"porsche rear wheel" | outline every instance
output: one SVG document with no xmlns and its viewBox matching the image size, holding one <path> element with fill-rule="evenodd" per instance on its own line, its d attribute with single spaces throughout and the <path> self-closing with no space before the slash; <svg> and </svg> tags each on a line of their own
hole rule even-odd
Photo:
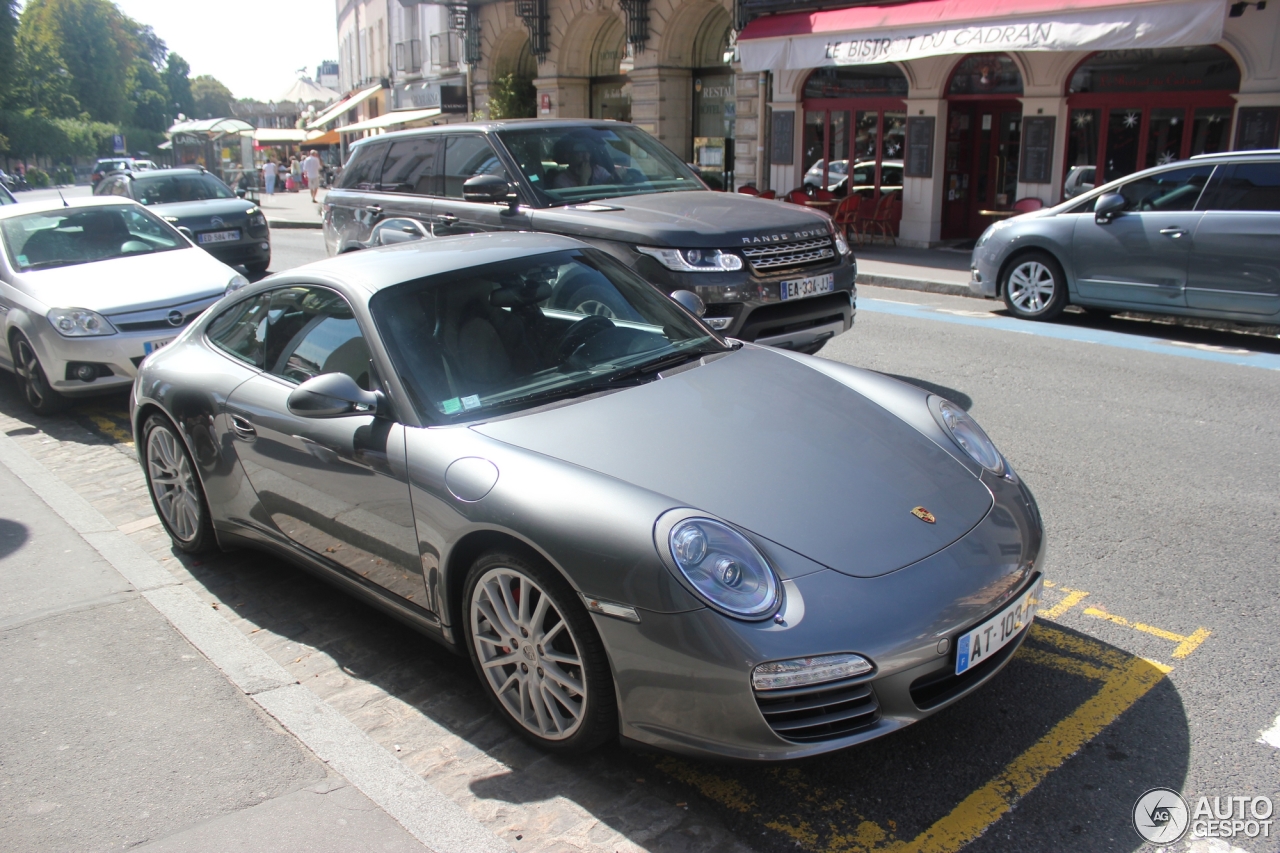
<svg viewBox="0 0 1280 853">
<path fill-rule="evenodd" d="M 194 554 L 212 550 L 217 546 L 206 498 L 185 445 L 169 420 L 153 414 L 146 422 L 144 428 L 143 466 L 154 507 L 175 546 L 185 552 Z"/>
<path fill-rule="evenodd" d="M 566 581 L 543 562 L 496 550 L 480 557 L 468 573 L 465 591 L 469 653 L 487 695 L 503 715 L 524 737 L 551 751 L 577 752 L 593 748 L 616 735 L 616 703 L 611 675 L 603 647 L 587 613 Z"/>
</svg>

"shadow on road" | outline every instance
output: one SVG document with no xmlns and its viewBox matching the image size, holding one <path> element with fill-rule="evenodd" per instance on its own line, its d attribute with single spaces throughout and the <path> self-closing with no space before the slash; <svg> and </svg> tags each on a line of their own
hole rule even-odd
<svg viewBox="0 0 1280 853">
<path fill-rule="evenodd" d="M 885 373 L 885 375 L 915 386 L 942 397 L 958 405 L 966 411 L 970 410 L 973 404 L 972 397 L 956 389 L 950 388 L 922 379 L 902 375 Z"/>
</svg>

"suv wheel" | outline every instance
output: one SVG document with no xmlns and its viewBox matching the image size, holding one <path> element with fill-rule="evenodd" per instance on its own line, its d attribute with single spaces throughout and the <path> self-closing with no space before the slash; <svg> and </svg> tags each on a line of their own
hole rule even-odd
<svg viewBox="0 0 1280 853">
<path fill-rule="evenodd" d="M 1002 283 L 1004 301 L 1010 312 L 1019 318 L 1031 320 L 1050 320 L 1056 318 L 1068 304 L 1065 276 L 1056 260 L 1045 252 L 1031 252 L 1020 256 L 1009 266 Z"/>
</svg>

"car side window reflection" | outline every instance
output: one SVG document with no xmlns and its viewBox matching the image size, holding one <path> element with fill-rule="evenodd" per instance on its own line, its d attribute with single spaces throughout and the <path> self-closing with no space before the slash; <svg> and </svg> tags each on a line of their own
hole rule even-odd
<svg viewBox="0 0 1280 853">
<path fill-rule="evenodd" d="M 493 148 L 484 137 L 477 135 L 448 136 L 445 149 L 444 194 L 448 198 L 463 199 L 463 184 L 470 178 L 481 175 L 494 175 L 509 181 L 509 176 Z"/>
<path fill-rule="evenodd" d="M 299 286 L 278 289 L 272 293 L 267 318 L 266 370 L 293 383 L 300 383 L 319 375 L 338 372 L 348 375 L 364 390 L 370 390 L 370 351 L 349 305 L 341 295 L 325 288 Z"/>
<path fill-rule="evenodd" d="M 261 369 L 265 366 L 266 320 L 270 294 L 263 294 L 237 303 L 226 309 L 213 320 L 206 333 L 210 341 L 220 349 L 237 359 Z"/>
<path fill-rule="evenodd" d="M 1213 170 L 1213 165 L 1203 165 L 1168 171 L 1143 177 L 1123 184 L 1118 190 L 1126 202 L 1125 211 L 1155 211 L 1159 212 L 1180 211 L 1189 211 L 1193 209 Z"/>
</svg>

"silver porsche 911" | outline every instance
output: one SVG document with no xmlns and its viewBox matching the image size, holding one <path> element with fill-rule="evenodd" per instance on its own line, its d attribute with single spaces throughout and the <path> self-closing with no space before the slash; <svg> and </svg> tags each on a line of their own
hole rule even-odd
<svg viewBox="0 0 1280 853">
<path fill-rule="evenodd" d="M 697 319 L 694 294 L 665 295 L 609 255 L 567 237 L 508 233 L 447 238 L 345 255 L 263 280 L 226 296 L 143 365 L 134 387 L 133 419 L 141 460 L 158 513 L 177 547 L 188 552 L 233 545 L 266 548 L 323 576 L 469 657 L 494 706 L 516 729 L 548 750 L 581 750 L 615 737 L 686 754 L 777 761 L 838 749 L 897 730 L 955 701 L 999 672 L 1025 637 L 1039 596 L 1044 540 L 1035 500 L 989 439 L 961 407 L 896 380 L 826 360 L 722 339 Z"/>
</svg>

